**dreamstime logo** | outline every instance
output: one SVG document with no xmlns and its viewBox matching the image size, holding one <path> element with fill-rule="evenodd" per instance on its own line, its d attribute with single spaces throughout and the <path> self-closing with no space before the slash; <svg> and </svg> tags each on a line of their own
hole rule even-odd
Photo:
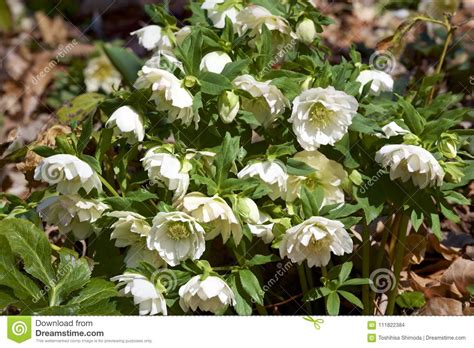
<svg viewBox="0 0 474 348">
<path fill-rule="evenodd" d="M 380 268 L 373 271 L 370 275 L 370 280 L 372 281 L 370 285 L 371 290 L 377 293 L 381 294 L 394 289 L 396 280 L 394 274 L 391 270 L 384 268 Z"/>
<path fill-rule="evenodd" d="M 286 273 L 293 267 L 293 262 L 289 261 L 284 264 L 278 262 L 277 266 L 278 270 L 277 270 L 272 278 L 271 278 L 263 285 L 262 290 L 265 292 L 269 291 L 272 287 L 276 285 L 281 278 L 283 278 Z M 255 303 L 255 301 L 252 297 L 252 302 Z"/>
<path fill-rule="evenodd" d="M 384 173 L 384 170 L 380 169 L 378 170 L 376 174 L 371 177 L 370 177 L 368 181 L 363 183 L 364 184 L 360 186 L 360 193 L 364 194 L 364 193 L 376 183 Z"/>
<path fill-rule="evenodd" d="M 267 73 L 271 70 L 273 66 L 277 64 L 281 64 L 290 51 L 292 51 L 295 47 L 298 41 L 296 39 L 292 39 L 290 42 L 285 45 L 280 45 L 276 53 L 272 59 L 265 67 L 263 70 L 263 74 Z"/>
<path fill-rule="evenodd" d="M 65 176 L 62 164 L 54 163 L 55 164 L 43 165 L 41 168 L 41 176 L 44 180 L 50 184 L 56 184 L 60 182 L 64 179 Z"/>
<path fill-rule="evenodd" d="M 392 53 L 388 51 L 376 51 L 370 56 L 369 61 L 369 65 L 373 68 L 377 70 L 383 71 L 387 73 L 391 73 L 395 68 L 396 64 L 396 59 Z"/>
<path fill-rule="evenodd" d="M 164 287 L 164 288 L 167 293 L 173 291 L 177 286 L 177 279 L 176 275 L 172 271 L 165 269 L 159 269 L 153 273 L 150 279 L 150 281 L 154 284 L 159 284 Z"/>
<path fill-rule="evenodd" d="M 17 317 L 13 316 L 12 317 L 8 317 L 7 322 L 7 337 L 12 340 L 18 343 L 21 343 L 31 338 L 31 317 L 23 316 Z"/>
</svg>

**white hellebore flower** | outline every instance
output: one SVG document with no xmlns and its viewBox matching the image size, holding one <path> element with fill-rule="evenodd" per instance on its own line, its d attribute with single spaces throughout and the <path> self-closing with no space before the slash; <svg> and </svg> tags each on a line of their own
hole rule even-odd
<svg viewBox="0 0 474 348">
<path fill-rule="evenodd" d="M 110 235 L 110 239 L 115 239 L 115 247 L 124 247 L 129 246 L 139 241 L 141 237 L 147 236 L 151 228 L 143 216 L 134 212 L 126 211 L 115 211 L 107 214 L 107 216 L 113 217 L 118 219 L 110 226 L 113 230 Z"/>
<path fill-rule="evenodd" d="M 296 39 L 296 35 L 291 30 L 289 23 L 282 17 L 274 15 L 264 7 L 256 5 L 250 5 L 240 11 L 236 18 L 239 28 L 239 32 L 244 33 L 245 31 L 250 30 L 250 37 L 258 37 L 262 32 L 264 24 L 268 30 L 273 31 L 282 35 L 284 40 L 292 37 Z"/>
<path fill-rule="evenodd" d="M 192 30 L 191 26 L 185 26 L 181 28 L 181 29 L 174 33 L 176 42 L 177 45 L 181 45 L 186 37 L 190 34 Z"/>
<path fill-rule="evenodd" d="M 102 192 L 102 184 L 96 172 L 92 169 L 90 165 L 75 156 L 67 154 L 58 154 L 43 159 L 35 169 L 34 178 L 36 180 L 40 180 L 51 185 L 57 184 L 57 190 L 59 193 L 66 194 L 77 193 L 82 187 L 87 194 L 95 188 L 98 192 Z"/>
<path fill-rule="evenodd" d="M 183 197 L 182 206 L 184 210 L 203 224 L 209 224 L 210 231 L 206 231 L 206 240 L 211 240 L 221 233 L 224 244 L 232 235 L 235 244 L 238 245 L 242 238 L 242 228 L 232 210 L 224 199 L 216 195 L 212 197 L 208 197 L 201 193 L 197 192 L 192 192 Z"/>
<path fill-rule="evenodd" d="M 317 33 L 316 28 L 314 23 L 311 19 L 307 18 L 305 18 L 297 24 L 296 29 L 296 34 L 299 40 L 306 44 L 310 44 L 316 39 L 317 35 Z"/>
<path fill-rule="evenodd" d="M 256 81 L 254 77 L 248 74 L 237 77 L 233 82 L 234 86 L 237 88 L 247 92 L 254 98 L 251 99 L 243 98 L 243 109 L 253 113 L 258 121 L 263 125 L 267 126 L 273 122 L 277 116 L 283 114 L 288 103 L 287 99 L 277 87 L 271 84 L 271 80 L 263 82 Z"/>
<path fill-rule="evenodd" d="M 389 138 L 395 136 L 408 134 L 411 132 L 401 127 L 395 122 L 392 121 L 386 125 L 381 128 L 384 134 L 378 134 L 380 133 L 375 134 L 376 137 L 381 138 Z"/>
<path fill-rule="evenodd" d="M 201 7 L 201 9 L 207 10 L 207 14 L 209 18 L 212 22 L 215 28 L 221 29 L 225 27 L 226 16 L 230 19 L 232 23 L 235 23 L 238 12 L 239 13 L 238 9 L 234 6 L 225 6 L 225 0 L 205 0 Z"/>
<path fill-rule="evenodd" d="M 344 171 L 343 166 L 335 161 L 329 159 L 324 155 L 318 151 L 303 151 L 295 154 L 294 158 L 302 162 L 315 169 L 315 172 L 307 176 L 289 176 L 287 183 L 287 193 L 285 199 L 290 202 L 300 196 L 301 185 L 303 184 L 313 191 L 318 186 L 323 189 L 324 193 L 323 205 L 335 204 L 344 202 L 344 192 L 341 186 L 344 181 L 347 177 L 347 173 Z"/>
<path fill-rule="evenodd" d="M 144 48 L 148 50 L 152 50 L 156 49 L 168 51 L 172 48 L 172 44 L 169 38 L 160 26 L 156 25 L 150 25 L 142 28 L 131 33 L 131 35 L 137 35 L 139 42 Z"/>
<path fill-rule="evenodd" d="M 394 82 L 391 76 L 384 71 L 376 70 L 363 70 L 358 76 L 356 81 L 362 84 L 359 90 L 360 94 L 362 92 L 364 87 L 367 83 L 372 82 L 371 85 L 370 90 L 373 95 L 378 95 L 382 92 L 391 92 L 393 89 Z"/>
<path fill-rule="evenodd" d="M 195 312 L 197 309 L 214 313 L 214 314 L 221 313 L 230 305 L 235 306 L 236 302 L 235 297 L 233 292 L 226 282 L 220 278 L 215 276 L 207 276 L 203 281 L 200 274 L 192 278 L 184 285 L 179 290 L 180 299 L 179 303 L 182 309 L 186 312 L 190 309 Z"/>
<path fill-rule="evenodd" d="M 170 266 L 176 266 L 182 261 L 189 259 L 195 260 L 200 258 L 205 249 L 205 232 L 202 226 L 192 217 L 183 212 L 174 211 L 172 212 L 161 212 L 157 214 L 153 220 L 153 225 L 147 237 L 147 245 L 150 250 L 157 250 L 162 259 Z"/>
<path fill-rule="evenodd" d="M 309 267 L 318 267 L 325 266 L 330 262 L 331 253 L 340 256 L 346 253 L 351 253 L 353 250 L 353 243 L 351 238 L 341 222 L 336 220 L 332 220 L 322 217 L 314 216 L 302 223 L 287 230 L 280 245 L 280 254 L 282 258 L 286 256 L 293 262 L 300 264 L 306 259 Z"/>
<path fill-rule="evenodd" d="M 49 197 L 41 201 L 37 208 L 38 213 L 45 222 L 50 225 L 56 225 L 60 233 L 65 234 L 72 231 L 76 238 L 81 240 L 87 238 L 94 230 L 93 223 L 101 217 L 105 210 L 109 209 L 109 206 L 96 200 L 84 199 L 80 196 L 76 194 L 65 195 Z"/>
<path fill-rule="evenodd" d="M 248 223 L 252 223 L 254 224 L 258 223 L 260 216 L 259 210 L 257 205 L 251 198 L 245 197 L 241 197 L 237 196 L 235 200 L 235 204 L 234 209 L 241 218 L 243 222 Z"/>
<path fill-rule="evenodd" d="M 219 96 L 218 103 L 218 109 L 219 115 L 222 121 L 227 124 L 232 122 L 235 118 L 240 108 L 240 99 L 238 95 L 231 91 L 225 91 Z"/>
<path fill-rule="evenodd" d="M 159 111 L 167 111 L 169 121 L 181 120 L 184 125 L 189 126 L 194 120 L 196 127 L 199 121 L 199 115 L 193 111 L 193 97 L 189 91 L 183 87 L 183 81 L 179 80 L 176 76 L 166 70 L 144 66 L 141 71 L 134 85 L 135 88 L 140 89 L 151 87 L 153 93 L 151 97 L 155 102 Z"/>
<path fill-rule="evenodd" d="M 139 305 L 139 315 L 154 315 L 161 313 L 167 316 L 167 311 L 166 302 L 162 294 L 156 289 L 155 285 L 142 275 L 137 273 L 125 272 L 124 274 L 111 278 L 111 281 L 118 282 L 117 287 L 120 289 L 119 294 L 122 296 L 132 296 L 135 305 Z"/>
<path fill-rule="evenodd" d="M 148 177 L 153 184 L 163 185 L 170 190 L 175 192 L 174 199 L 179 199 L 185 194 L 188 188 L 190 180 L 188 172 L 179 159 L 173 154 L 164 150 L 160 147 L 156 147 L 151 149 L 147 152 L 142 160 L 144 168 L 148 173 Z"/>
<path fill-rule="evenodd" d="M 289 121 L 293 124 L 293 130 L 297 137 L 298 142 L 305 150 L 310 151 L 316 150 L 321 145 L 332 145 L 339 140 L 346 134 L 354 116 L 356 115 L 358 107 L 358 102 L 354 97 L 335 89 L 331 86 L 324 88 L 313 88 L 302 92 L 293 102 L 293 109 L 291 117 Z"/>
<path fill-rule="evenodd" d="M 269 216 L 265 213 L 259 212 L 259 217 L 258 221 L 254 224 L 248 223 L 249 231 L 254 235 L 260 238 L 262 238 L 263 242 L 267 244 L 272 242 L 274 238 L 273 231 L 274 224 L 271 220 Z"/>
<path fill-rule="evenodd" d="M 145 262 L 153 266 L 158 269 L 166 266 L 166 262 L 162 259 L 156 250 L 151 250 L 147 248 L 146 241 L 141 240 L 137 243 L 130 246 L 125 255 L 124 261 L 127 268 L 134 268 L 139 267 L 141 262 Z"/>
<path fill-rule="evenodd" d="M 106 123 L 106 127 L 114 128 L 114 133 L 117 135 L 122 135 L 127 138 L 127 142 L 130 144 L 143 141 L 145 132 L 143 121 L 140 115 L 133 109 L 129 106 L 122 106 L 114 111 Z"/>
<path fill-rule="evenodd" d="M 200 70 L 206 72 L 211 72 L 219 74 L 223 71 L 225 66 L 232 61 L 230 57 L 227 53 L 220 51 L 215 51 L 207 54 L 202 58 L 200 65 Z"/>
<path fill-rule="evenodd" d="M 443 169 L 431 153 L 421 147 L 413 145 L 407 145 L 402 144 L 398 145 L 385 145 L 376 153 L 375 160 L 385 167 L 390 167 L 390 178 L 393 180 L 400 178 L 404 183 L 411 179 L 415 185 L 422 189 L 428 186 L 436 185 L 441 186 L 445 174 Z"/>
<path fill-rule="evenodd" d="M 84 71 L 84 81 L 86 86 L 87 92 L 96 92 L 101 89 L 107 93 L 112 93 L 114 89 L 118 89 L 120 85 L 121 81 L 121 74 L 117 71 L 109 60 L 105 55 L 104 55 L 91 59 L 90 59 Z"/>
<path fill-rule="evenodd" d="M 265 161 L 263 162 L 256 162 L 251 164 L 247 164 L 236 176 L 240 179 L 256 177 L 266 183 L 271 189 L 271 192 L 267 195 L 273 200 L 274 200 L 280 197 L 283 197 L 286 192 L 287 186 L 286 188 L 288 176 L 282 166 L 275 161 Z"/>
</svg>

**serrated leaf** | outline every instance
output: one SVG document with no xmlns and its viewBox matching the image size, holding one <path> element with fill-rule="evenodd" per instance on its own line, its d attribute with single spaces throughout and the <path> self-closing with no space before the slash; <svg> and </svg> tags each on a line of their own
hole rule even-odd
<svg viewBox="0 0 474 348">
<path fill-rule="evenodd" d="M 118 293 L 113 282 L 97 278 L 92 278 L 87 284 L 80 292 L 77 296 L 71 299 L 67 304 L 70 305 L 84 305 L 91 306 L 101 301 L 114 297 L 118 295 Z"/>
<path fill-rule="evenodd" d="M 55 281 L 55 276 L 51 264 L 51 248 L 48 240 L 43 232 L 32 223 L 28 221 L 19 219 L 8 219 L 0 222 L 0 233 L 7 239 L 13 253 L 22 259 L 24 263 L 24 268 L 26 272 L 38 279 L 50 287 L 54 287 Z"/>
<path fill-rule="evenodd" d="M 348 278 L 351 272 L 353 266 L 352 262 L 345 262 L 342 266 L 338 276 L 339 281 L 341 284 L 345 282 Z"/>
<path fill-rule="evenodd" d="M 84 119 L 88 116 L 94 114 L 99 104 L 105 99 L 104 95 L 97 93 L 86 93 L 76 97 L 72 100 L 68 102 L 64 105 L 57 111 L 57 115 L 60 121 L 64 123 L 69 123 L 73 121 L 80 121 Z"/>
<path fill-rule="evenodd" d="M 315 169 L 311 167 L 305 163 L 296 159 L 290 158 L 287 162 L 286 167 L 287 165 L 287 173 L 288 175 L 301 176 L 307 176 L 315 172 Z"/>
<path fill-rule="evenodd" d="M 230 133 L 226 133 L 220 150 L 215 158 L 216 170 L 216 182 L 219 187 L 227 177 L 229 171 L 233 164 L 236 159 L 240 149 L 240 137 L 231 137 Z"/>
<path fill-rule="evenodd" d="M 249 267 L 255 266 L 257 265 L 261 265 L 277 261 L 281 260 L 280 259 L 279 257 L 273 254 L 267 255 L 262 255 L 258 254 L 256 255 L 255 255 L 249 260 L 244 263 Z"/>
<path fill-rule="evenodd" d="M 236 304 L 234 307 L 235 311 L 240 315 L 247 316 L 252 314 L 252 304 L 243 297 L 242 292 L 244 291 L 241 286 L 237 281 L 235 275 L 231 275 L 227 280 L 227 282 L 234 294 L 236 302 Z"/>
<path fill-rule="evenodd" d="M 213 95 L 219 95 L 226 90 L 232 89 L 232 85 L 228 78 L 219 74 L 211 72 L 205 72 L 200 74 L 199 78 L 201 85 L 201 92 L 206 94 Z"/>
<path fill-rule="evenodd" d="M 364 308 L 364 307 L 361 301 L 356 296 L 349 292 L 342 290 L 338 290 L 337 292 L 347 300 L 356 306 L 362 309 Z"/>
<path fill-rule="evenodd" d="M 402 107 L 403 111 L 403 118 L 405 123 L 414 134 L 419 135 L 423 132 L 425 121 L 413 105 L 401 97 L 400 96 L 398 103 Z"/>
<path fill-rule="evenodd" d="M 138 73 L 141 69 L 143 65 L 143 61 L 130 50 L 122 47 L 112 46 L 107 44 L 102 46 L 105 53 L 117 71 L 119 71 L 123 78 L 123 80 L 128 86 L 132 87 L 134 83 L 138 76 Z"/>
<path fill-rule="evenodd" d="M 240 281 L 242 287 L 250 297 L 252 299 L 258 304 L 263 305 L 264 292 L 261 287 L 259 282 L 256 276 L 249 270 L 244 269 L 238 272 Z"/>
</svg>

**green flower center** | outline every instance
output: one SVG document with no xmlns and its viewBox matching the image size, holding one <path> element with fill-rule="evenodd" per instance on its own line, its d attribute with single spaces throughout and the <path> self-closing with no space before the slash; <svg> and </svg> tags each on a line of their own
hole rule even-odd
<svg viewBox="0 0 474 348">
<path fill-rule="evenodd" d="M 304 183 L 307 188 L 313 191 L 314 190 L 319 186 L 321 185 L 321 181 L 317 176 L 313 174 L 305 178 Z"/>
<path fill-rule="evenodd" d="M 317 241 L 313 235 L 308 246 L 314 253 L 317 253 L 328 249 L 332 243 L 332 239 L 331 235 L 327 234 L 324 238 L 318 240 Z"/>
<path fill-rule="evenodd" d="M 188 224 L 184 222 L 173 222 L 168 225 L 167 236 L 171 239 L 178 241 L 177 240 L 185 239 L 189 237 L 191 233 L 189 229 Z"/>
<path fill-rule="evenodd" d="M 315 126 L 319 128 L 323 128 L 327 126 L 328 125 L 335 114 L 335 112 L 326 108 L 323 104 L 318 102 L 313 105 L 310 109 L 310 122 Z"/>
</svg>

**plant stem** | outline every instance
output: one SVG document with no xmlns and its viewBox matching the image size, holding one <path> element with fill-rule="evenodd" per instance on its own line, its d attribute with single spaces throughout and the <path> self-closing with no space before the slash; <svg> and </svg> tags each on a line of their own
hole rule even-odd
<svg viewBox="0 0 474 348">
<path fill-rule="evenodd" d="M 98 175 L 100 180 L 102 183 L 114 196 L 119 197 L 121 197 L 120 196 L 117 191 L 113 188 L 107 180 L 99 174 L 96 175 Z"/>
<path fill-rule="evenodd" d="M 364 220 L 364 224 L 362 234 L 362 278 L 369 278 L 370 274 L 370 233 L 369 228 L 366 222 Z M 371 312 L 371 306 L 369 294 L 369 286 L 370 285 L 366 284 L 362 286 L 362 300 L 364 308 L 363 309 L 363 314 L 368 316 Z"/>
<path fill-rule="evenodd" d="M 304 265 L 309 289 L 313 289 L 314 287 L 314 281 L 312 271 L 310 267 L 309 268 L 307 264 Z M 316 303 L 311 301 L 312 313 L 316 313 Z"/>
<path fill-rule="evenodd" d="M 435 73 L 436 75 L 441 73 L 442 67 L 444 63 L 448 49 L 449 45 L 451 42 L 455 28 L 452 27 L 450 23 L 448 18 L 446 18 L 445 21 L 445 25 L 447 30 L 447 34 L 446 41 L 445 41 L 442 53 L 437 65 Z M 428 99 L 428 105 L 430 105 L 431 104 L 434 97 L 436 86 L 435 84 L 431 90 L 431 91 L 430 95 Z"/>
<path fill-rule="evenodd" d="M 309 289 L 308 288 L 304 265 L 298 265 L 298 271 L 301 288 L 303 292 L 303 294 L 307 294 Z M 306 311 L 308 311 L 308 314 L 311 314 L 311 306 L 308 302 L 304 304 Z"/>
<path fill-rule="evenodd" d="M 395 302 L 398 292 L 398 287 L 400 279 L 400 275 L 402 268 L 403 264 L 403 260 L 405 253 L 405 244 L 408 232 L 408 224 L 410 220 L 409 215 L 403 214 L 400 225 L 397 244 L 396 252 L 394 260 L 393 269 L 395 277 L 395 283 L 388 297 L 388 302 L 387 306 L 386 315 L 393 315 L 395 306 Z"/>
</svg>

